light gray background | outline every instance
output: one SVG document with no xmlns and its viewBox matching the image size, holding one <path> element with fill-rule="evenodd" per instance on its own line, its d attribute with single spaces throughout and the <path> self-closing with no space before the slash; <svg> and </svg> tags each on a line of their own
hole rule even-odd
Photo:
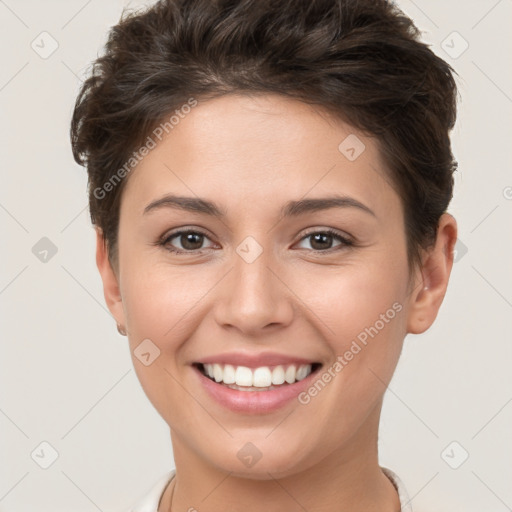
<svg viewBox="0 0 512 512">
<path fill-rule="evenodd" d="M 1 232 L 0 298 L 1 318 L 0 387 L 0 511 L 119 511 L 129 506 L 173 466 L 168 427 L 148 402 L 134 373 L 125 337 L 119 336 L 104 303 L 101 282 L 94 261 L 95 241 L 87 210 L 86 171 L 73 162 L 68 135 L 71 112 L 83 74 L 104 43 L 108 28 L 117 22 L 123 7 L 144 4 L 119 0 L 0 0 L 1 64 L 0 68 L 1 144 L 0 218 Z M 512 509 L 512 347 L 511 340 L 512 316 L 511 229 L 512 205 L 511 142 L 512 84 L 510 22 L 512 15 L 512 0 L 445 1 L 401 0 L 398 4 L 413 18 L 434 50 L 456 68 L 462 103 L 452 145 L 460 167 L 456 177 L 456 195 L 449 211 L 458 218 L 460 243 L 449 290 L 435 325 L 425 334 L 407 337 L 401 362 L 385 398 L 380 438 L 381 463 L 397 472 L 410 492 L 414 511 L 500 512 Z M 50 238 L 58 252 L 44 263 L 31 250 L 42 237 Z M 58 49 L 45 60 L 31 48 L 31 42 L 49 51 L 51 39 L 40 40 L 45 30 L 58 42 Z M 36 464 L 48 461 L 50 450 L 39 444 L 46 440 L 59 454 L 48 470 Z M 460 463 L 467 450 L 469 457 L 458 469 L 450 468 Z M 465 42 L 452 32 L 456 31 L 470 46 L 459 56 Z"/>
</svg>

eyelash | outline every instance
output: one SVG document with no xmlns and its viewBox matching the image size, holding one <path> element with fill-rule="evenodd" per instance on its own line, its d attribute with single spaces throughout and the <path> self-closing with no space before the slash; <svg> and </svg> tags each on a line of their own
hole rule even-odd
<svg viewBox="0 0 512 512">
<path fill-rule="evenodd" d="M 180 254 L 201 254 L 205 250 L 183 250 L 167 247 L 171 240 L 185 234 L 198 234 L 208 238 L 208 235 L 200 230 L 196 229 L 185 229 L 168 234 L 170 235 L 165 235 L 162 239 L 158 241 L 156 245 L 162 246 L 171 253 Z M 330 228 L 327 229 L 312 231 L 304 235 L 299 241 L 299 242 L 316 234 L 322 234 L 331 236 L 342 243 L 338 246 L 323 250 L 310 249 L 316 253 L 330 253 L 344 248 L 345 247 L 350 247 L 356 245 L 353 241 Z"/>
</svg>

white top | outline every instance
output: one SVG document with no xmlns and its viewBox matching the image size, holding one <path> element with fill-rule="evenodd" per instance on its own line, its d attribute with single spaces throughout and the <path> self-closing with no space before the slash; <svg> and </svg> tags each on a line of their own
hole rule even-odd
<svg viewBox="0 0 512 512">
<path fill-rule="evenodd" d="M 140 499 L 128 512 L 158 512 L 158 506 L 164 491 L 168 484 L 175 474 L 175 470 L 172 470 L 161 477 L 155 485 L 151 488 L 149 492 Z M 382 467 L 383 472 L 392 482 L 398 493 L 401 506 L 401 512 L 412 512 L 412 508 L 410 504 L 410 500 L 407 492 L 403 484 L 396 474 L 386 468 Z"/>
</svg>

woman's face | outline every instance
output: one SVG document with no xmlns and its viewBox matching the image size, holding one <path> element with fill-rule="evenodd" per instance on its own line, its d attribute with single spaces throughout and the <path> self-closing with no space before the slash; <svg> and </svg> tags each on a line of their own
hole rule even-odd
<svg viewBox="0 0 512 512">
<path fill-rule="evenodd" d="M 102 267 L 107 302 L 118 322 L 126 326 L 135 369 L 146 394 L 171 428 L 175 454 L 187 452 L 210 466 L 254 478 L 268 478 L 267 472 L 284 476 L 311 467 L 335 452 L 338 463 L 351 453 L 362 453 L 376 435 L 382 396 L 396 366 L 404 337 L 416 320 L 423 323 L 420 332 L 435 318 L 414 319 L 422 282 L 409 280 L 403 210 L 400 199 L 387 178 L 374 140 L 300 102 L 274 95 L 254 97 L 231 95 L 197 104 L 133 170 L 123 191 L 119 229 L 119 265 L 117 281 Z M 251 381 L 264 389 L 274 377 L 275 390 L 236 390 L 214 379 L 220 376 L 229 383 L 235 378 L 246 388 Z M 280 381 L 305 376 L 288 369 L 293 365 L 312 364 L 313 373 L 292 384 Z M 213 380 L 202 374 L 200 364 L 220 363 Z"/>
</svg>

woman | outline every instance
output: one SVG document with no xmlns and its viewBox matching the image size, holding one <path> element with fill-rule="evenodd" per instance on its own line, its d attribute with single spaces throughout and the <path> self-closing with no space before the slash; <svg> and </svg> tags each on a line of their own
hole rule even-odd
<svg viewBox="0 0 512 512">
<path fill-rule="evenodd" d="M 456 87 L 450 67 L 421 42 L 414 23 L 389 2 L 370 0 L 162 0 L 143 12 L 128 14 L 111 30 L 104 54 L 98 58 L 77 99 L 71 129 L 74 158 L 88 169 L 91 218 L 97 233 L 97 264 L 103 282 L 105 299 L 121 333 L 128 336 L 134 367 L 146 395 L 169 426 L 176 469 L 163 477 L 133 510 L 158 512 L 193 511 L 368 511 L 391 512 L 412 510 L 402 482 L 390 469 L 379 467 L 377 441 L 383 396 L 398 361 L 406 334 L 423 332 L 433 324 L 447 289 L 457 232 L 456 220 L 446 211 L 452 195 L 455 163 L 448 138 L 456 117 Z"/>
</svg>

